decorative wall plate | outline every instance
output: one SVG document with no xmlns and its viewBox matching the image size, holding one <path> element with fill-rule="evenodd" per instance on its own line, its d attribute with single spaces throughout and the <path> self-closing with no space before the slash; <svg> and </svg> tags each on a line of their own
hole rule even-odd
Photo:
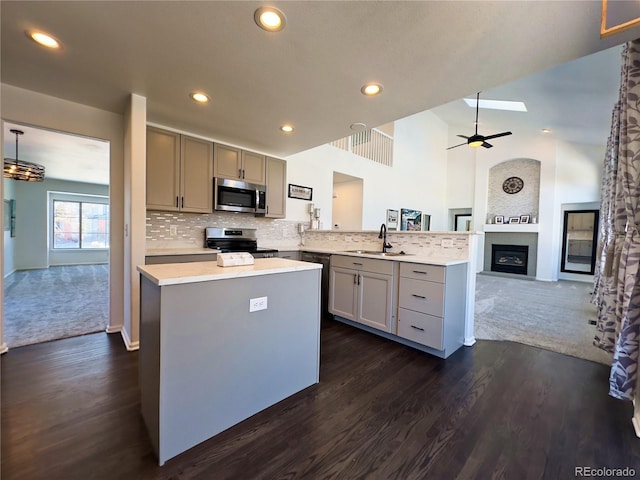
<svg viewBox="0 0 640 480">
<path fill-rule="evenodd" d="M 523 179 L 513 176 L 515 177 L 510 177 L 506 179 L 503 183 L 502 187 L 504 191 L 508 194 L 513 194 L 517 193 L 521 191 L 524 185 Z"/>
</svg>

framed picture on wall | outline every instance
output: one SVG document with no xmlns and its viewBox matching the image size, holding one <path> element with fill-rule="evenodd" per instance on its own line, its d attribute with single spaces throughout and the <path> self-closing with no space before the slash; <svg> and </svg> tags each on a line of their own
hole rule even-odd
<svg viewBox="0 0 640 480">
<path fill-rule="evenodd" d="M 422 212 L 417 210 L 407 209 L 401 209 L 401 226 L 400 230 L 407 231 L 421 231 L 422 227 Z"/>
<path fill-rule="evenodd" d="M 398 210 L 391 209 L 387 209 L 386 220 L 386 225 L 387 229 L 392 230 L 397 230 L 398 226 Z"/>
</svg>

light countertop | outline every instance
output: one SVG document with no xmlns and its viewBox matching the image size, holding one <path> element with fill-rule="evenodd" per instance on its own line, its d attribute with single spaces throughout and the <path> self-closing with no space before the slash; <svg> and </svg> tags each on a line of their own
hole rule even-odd
<svg viewBox="0 0 640 480">
<path fill-rule="evenodd" d="M 235 278 L 283 273 L 306 270 L 322 269 L 320 264 L 277 258 L 265 258 L 263 259 L 255 259 L 254 265 L 248 265 L 228 267 L 219 267 L 216 262 L 196 262 L 148 265 L 143 265 L 136 267 L 139 272 L 158 286 L 162 286 L 229 279 Z"/>
<path fill-rule="evenodd" d="M 333 255 L 341 255 L 377 259 L 382 260 L 404 262 L 435 265 L 440 266 L 445 266 L 469 263 L 468 259 L 449 258 L 440 256 L 419 254 L 410 254 L 387 256 L 376 254 L 368 254 L 334 250 L 333 251 L 316 249 L 304 249 L 307 251 L 313 251 L 319 253 L 329 253 Z"/>
<path fill-rule="evenodd" d="M 280 249 L 280 251 L 293 251 L 297 250 L 315 253 L 324 253 L 334 255 L 343 255 L 360 257 L 392 261 L 397 261 L 444 266 L 468 263 L 468 259 L 453 258 L 435 254 L 411 254 L 391 256 L 385 256 L 373 254 L 360 254 L 339 249 L 323 248 L 300 246 L 298 247 L 289 247 L 286 249 Z M 218 253 L 219 250 L 204 248 L 164 248 L 160 249 L 149 249 L 145 252 L 147 256 L 177 255 L 202 254 L 209 254 Z"/>
</svg>

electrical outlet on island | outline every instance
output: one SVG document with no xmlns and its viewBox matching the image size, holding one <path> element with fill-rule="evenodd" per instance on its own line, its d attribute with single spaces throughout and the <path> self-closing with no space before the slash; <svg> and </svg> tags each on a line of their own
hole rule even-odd
<svg viewBox="0 0 640 480">
<path fill-rule="evenodd" d="M 170 235 L 173 236 L 177 236 L 177 225 L 170 225 Z"/>
</svg>

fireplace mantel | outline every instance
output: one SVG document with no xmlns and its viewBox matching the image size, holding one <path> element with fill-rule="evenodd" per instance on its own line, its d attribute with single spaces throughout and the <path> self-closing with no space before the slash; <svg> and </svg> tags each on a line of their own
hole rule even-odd
<svg viewBox="0 0 640 480">
<path fill-rule="evenodd" d="M 484 224 L 484 232 L 509 233 L 539 233 L 539 224 Z"/>
</svg>

